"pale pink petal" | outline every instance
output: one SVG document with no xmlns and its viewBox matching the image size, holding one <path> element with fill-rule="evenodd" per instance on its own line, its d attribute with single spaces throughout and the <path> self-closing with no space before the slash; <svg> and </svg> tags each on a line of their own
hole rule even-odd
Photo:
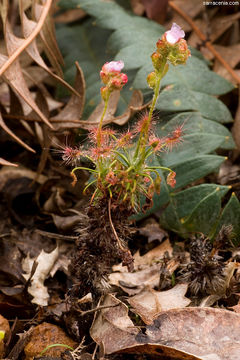
<svg viewBox="0 0 240 360">
<path fill-rule="evenodd" d="M 104 70 L 107 72 L 118 72 L 118 73 L 122 70 L 124 66 L 124 62 L 120 60 L 121 61 L 112 61 L 108 63 L 107 62 L 104 66 Z"/>
<path fill-rule="evenodd" d="M 180 26 L 175 23 L 174 22 L 170 30 L 165 33 L 165 34 L 167 42 L 173 45 L 174 44 L 177 42 L 182 38 L 184 38 L 185 34 L 185 33 L 181 28 Z"/>
</svg>

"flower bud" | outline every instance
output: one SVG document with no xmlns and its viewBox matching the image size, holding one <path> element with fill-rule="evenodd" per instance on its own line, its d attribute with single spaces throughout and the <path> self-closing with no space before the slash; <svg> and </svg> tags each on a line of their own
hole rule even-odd
<svg viewBox="0 0 240 360">
<path fill-rule="evenodd" d="M 117 75 L 113 77 L 112 77 L 108 84 L 109 88 L 110 91 L 117 90 L 121 90 L 123 86 L 127 83 L 128 79 L 127 75 L 122 73 L 121 73 Z"/>
<path fill-rule="evenodd" d="M 155 72 L 151 72 L 147 77 L 147 82 L 150 88 L 155 88 L 156 80 L 156 74 Z"/>
<path fill-rule="evenodd" d="M 162 61 L 163 56 L 159 53 L 158 52 L 154 52 L 151 57 L 154 68 L 158 70 L 161 67 Z"/>
</svg>

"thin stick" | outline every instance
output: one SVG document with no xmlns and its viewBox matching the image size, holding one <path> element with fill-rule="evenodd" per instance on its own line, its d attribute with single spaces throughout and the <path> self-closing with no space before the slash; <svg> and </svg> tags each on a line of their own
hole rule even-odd
<svg viewBox="0 0 240 360">
<path fill-rule="evenodd" d="M 108 204 L 108 212 L 110 225 L 116 239 L 119 247 L 122 251 L 126 251 L 126 249 L 122 246 L 121 241 L 118 236 L 113 224 L 111 216 L 111 199 L 109 199 Z"/>
<path fill-rule="evenodd" d="M 170 7 L 176 11 L 192 28 L 196 33 L 201 40 L 205 42 L 205 46 L 209 49 L 218 60 L 227 70 L 232 76 L 236 81 L 239 85 L 240 83 L 240 78 L 235 72 L 232 68 L 223 58 L 217 51 L 211 43 L 210 41 L 207 41 L 207 38 L 204 33 L 200 30 L 193 20 L 181 9 L 177 6 L 175 2 L 171 1 L 169 1 L 169 3 Z"/>
<path fill-rule="evenodd" d="M 27 46 L 31 43 L 41 30 L 47 16 L 52 3 L 52 0 L 46 0 L 46 4 L 44 7 L 37 25 L 31 34 L 24 42 L 21 46 L 18 47 L 18 48 L 9 58 L 0 69 L 0 77 L 8 68 L 17 58 Z"/>
<path fill-rule="evenodd" d="M 96 307 L 96 308 L 84 311 L 82 311 L 79 309 L 77 309 L 77 312 L 79 312 L 81 317 L 82 316 L 83 316 L 87 314 L 93 313 L 99 310 L 115 307 L 119 306 L 119 304 L 114 304 L 116 305 L 103 305 Z"/>
</svg>

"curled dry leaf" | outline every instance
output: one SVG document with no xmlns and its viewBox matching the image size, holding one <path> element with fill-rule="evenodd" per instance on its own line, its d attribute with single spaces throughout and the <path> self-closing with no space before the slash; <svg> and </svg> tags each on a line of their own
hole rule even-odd
<svg viewBox="0 0 240 360">
<path fill-rule="evenodd" d="M 138 355 L 148 358 L 148 355 L 151 359 L 162 360 L 203 360 L 203 358 L 200 358 L 188 353 L 176 349 L 169 346 L 167 346 L 159 344 L 140 344 L 138 345 L 129 347 L 118 352 L 119 353 L 124 353 Z M 218 360 L 216 359 L 210 359 L 210 358 L 207 360 Z"/>
<path fill-rule="evenodd" d="M 109 279 L 111 285 L 115 285 L 121 287 L 124 291 L 130 295 L 134 295 L 137 294 L 147 286 L 153 288 L 159 285 L 161 264 L 160 260 L 164 258 L 165 253 L 168 252 L 170 256 L 172 253 L 172 248 L 168 239 L 161 244 L 144 255 L 140 256 L 138 251 L 134 256 L 134 266 L 135 272 L 130 273 L 126 271 L 122 265 L 117 265 L 113 267 L 113 271 L 120 271 L 110 274 Z M 169 269 L 170 274 L 176 269 L 175 265 Z"/>
<path fill-rule="evenodd" d="M 158 286 L 159 284 L 160 272 L 161 264 L 156 264 L 146 268 L 146 269 L 135 272 L 129 273 L 125 272 L 121 273 L 112 273 L 109 277 L 109 281 L 111 285 L 115 285 L 121 287 L 124 291 L 130 295 L 138 294 L 141 290 L 147 286 L 154 287 Z"/>
<path fill-rule="evenodd" d="M 211 20 L 211 26 L 210 39 L 212 43 L 216 40 L 228 29 L 232 26 L 233 22 L 238 20 L 240 18 L 240 14 L 238 11 L 237 13 L 229 15 L 223 16 L 216 16 L 212 19 Z M 201 19 L 197 19 L 195 22 L 196 26 L 205 34 L 209 34 L 209 25 L 206 21 Z M 201 41 L 199 39 L 198 35 L 194 32 L 193 31 L 188 39 L 188 44 L 192 46 L 192 47 L 196 47 Z"/>
<path fill-rule="evenodd" d="M 0 158 L 0 165 L 7 166 L 19 167 L 18 166 L 18 164 L 15 164 L 8 161 L 2 158 Z"/>
<path fill-rule="evenodd" d="M 188 286 L 187 284 L 179 284 L 169 290 L 165 291 L 156 291 L 150 288 L 147 288 L 140 293 L 128 299 L 128 303 L 133 307 L 133 311 L 137 313 L 142 319 L 146 324 L 150 325 L 157 316 L 163 311 L 172 309 L 177 308 L 182 308 L 188 306 L 191 302 L 191 300 L 186 298 L 185 296 Z"/>
<path fill-rule="evenodd" d="M 197 15 L 203 11 L 203 8 L 202 3 L 197 0 L 185 1 L 187 0 L 175 0 L 174 3 L 185 13 L 192 19 L 194 19 Z M 192 31 L 192 28 L 185 19 L 176 12 L 174 11 L 172 15 L 171 20 L 166 25 L 165 23 L 165 28 L 170 28 L 172 24 L 173 23 L 177 23 L 185 32 Z"/>
<path fill-rule="evenodd" d="M 227 47 L 219 45 L 215 45 L 215 48 L 217 51 L 222 57 L 233 69 L 239 64 L 240 60 L 240 45 L 239 43 Z M 216 59 L 214 64 L 213 71 L 215 72 L 226 79 L 234 83 L 236 83 L 236 81 L 222 64 Z"/>
<path fill-rule="evenodd" d="M 138 90 L 134 90 L 131 99 L 128 106 L 126 110 L 122 115 L 115 117 L 114 115 L 116 111 L 120 96 L 120 91 L 114 91 L 111 95 L 109 101 L 108 107 L 106 113 L 103 123 L 105 125 L 112 123 L 119 125 L 124 125 L 130 118 L 132 116 L 138 111 L 142 110 L 148 106 L 148 104 L 143 104 L 143 94 Z M 81 127 L 88 128 L 93 126 L 97 126 L 100 120 L 103 111 L 104 105 L 103 100 L 96 108 L 90 116 L 87 121 L 81 121 Z"/>
<path fill-rule="evenodd" d="M 85 102 L 85 81 L 83 73 L 81 68 L 77 62 L 75 64 L 77 69 L 75 80 L 74 87 L 79 95 L 77 96 L 73 94 L 65 107 L 55 116 L 51 118 L 51 122 L 54 123 L 54 130 L 59 131 L 64 130 L 67 128 L 78 128 L 82 127 L 82 122 L 78 121 L 81 118 Z"/>
<path fill-rule="evenodd" d="M 71 347 L 72 348 L 76 347 L 77 344 L 70 338 L 66 334 L 61 328 L 55 325 L 45 322 L 33 328 L 30 338 L 28 342 L 24 348 L 25 356 L 25 360 L 31 360 L 35 358 L 40 356 L 38 355 L 48 346 L 54 344 L 63 344 Z M 59 346 L 57 347 L 49 348 L 44 355 L 50 358 L 54 356 L 56 358 L 60 357 L 62 353 L 67 349 L 63 346 Z"/>
<path fill-rule="evenodd" d="M 155 240 L 159 240 L 159 242 L 163 242 L 161 241 L 168 236 L 167 232 L 161 228 L 159 224 L 155 219 L 151 218 L 150 218 L 144 222 L 144 223 L 138 230 L 140 234 L 147 237 L 149 243 Z"/>
<path fill-rule="evenodd" d="M 136 252 L 133 257 L 134 259 L 134 270 L 137 271 L 147 267 L 150 265 L 156 264 L 159 260 L 163 259 L 164 256 L 167 252 L 171 258 L 173 250 L 171 245 L 169 239 L 167 239 L 161 244 L 149 251 L 141 257 L 139 251 Z M 123 267 L 122 264 L 118 264 L 120 265 L 114 265 L 113 267 L 113 271 L 126 272 L 128 272 L 127 271 L 126 267 Z"/>
<path fill-rule="evenodd" d="M 33 297 L 32 303 L 42 306 L 47 306 L 48 304 L 49 295 L 47 289 L 44 285 L 44 281 L 45 281 L 58 258 L 59 250 L 58 252 L 58 247 L 50 253 L 46 253 L 43 249 L 36 259 L 31 259 L 28 257 L 23 260 L 22 266 L 23 270 L 26 274 L 22 274 L 27 281 L 29 279 L 34 262 L 38 263 L 36 270 L 33 275 L 31 279 L 31 284 L 28 289 L 28 291 Z"/>
<path fill-rule="evenodd" d="M 0 190 L 1 192 L 8 180 L 16 179 L 18 178 L 25 177 L 34 180 L 36 176 L 36 172 L 20 167 L 18 168 L 10 168 L 7 166 L 3 166 L 0 171 Z M 38 178 L 37 182 L 40 184 L 42 184 L 46 182 L 47 181 L 47 177 L 43 175 L 40 175 Z"/>
<path fill-rule="evenodd" d="M 152 325 L 147 327 L 146 334 L 149 342 L 160 343 L 195 355 L 205 360 L 209 359 L 220 360 L 239 360 L 240 348 L 240 315 L 226 310 L 213 308 L 187 308 L 185 309 L 178 309 L 162 312 Z"/>
<path fill-rule="evenodd" d="M 108 354 L 137 343 L 136 336 L 139 332 L 138 328 L 135 327 L 133 323 L 130 319 L 128 315 L 128 307 L 124 303 L 119 300 L 112 294 L 108 294 L 105 298 L 102 305 L 109 306 L 109 308 L 103 309 L 99 313 L 94 320 L 90 330 L 90 334 L 94 341 L 98 344 L 103 344 L 106 354 Z"/>
<path fill-rule="evenodd" d="M 51 4 L 51 0 L 47 0 L 43 6 L 35 2 L 31 3 L 32 11 L 35 15 L 35 19 L 30 19 L 26 16 L 25 11 L 26 7 L 25 2 L 21 0 L 19 3 L 19 10 L 22 28 L 22 38 L 15 36 L 11 26 L 8 20 L 8 1 L 0 9 L 3 24 L 5 43 L 7 54 L 4 53 L 0 54 L 0 73 L 3 79 L 9 86 L 18 98 L 22 106 L 22 117 L 30 116 L 32 121 L 43 122 L 51 128 L 53 127 L 47 116 L 38 105 L 35 101 L 33 96 L 29 89 L 28 82 L 23 75 L 28 76 L 28 72 L 24 72 L 24 64 L 20 63 L 19 58 L 22 53 L 27 53 L 38 66 L 45 70 L 48 74 L 70 90 L 77 97 L 81 96 L 78 92 L 62 79 L 62 74 L 61 65 L 63 65 L 63 60 L 58 48 L 55 36 L 53 23 L 48 13 Z M 34 150 L 19 138 L 7 125 L 1 117 L 0 126 L 22 146 L 28 150 L 34 152 Z M 44 50 L 47 55 L 49 60 L 57 74 L 54 73 L 46 64 L 40 54 L 39 46 L 36 42 L 36 38 L 39 33 L 44 45 Z M 32 134 L 32 128 L 24 121 L 29 119 L 21 119 L 18 113 L 16 118 L 20 119 L 20 123 Z M 11 110 L 10 114 L 6 114 L 6 118 L 16 116 Z M 29 115 L 30 110 L 34 111 L 35 116 Z"/>
</svg>

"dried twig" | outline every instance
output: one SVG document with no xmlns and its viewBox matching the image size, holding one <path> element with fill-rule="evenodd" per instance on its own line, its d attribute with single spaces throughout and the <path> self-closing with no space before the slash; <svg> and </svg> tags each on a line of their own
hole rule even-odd
<svg viewBox="0 0 240 360">
<path fill-rule="evenodd" d="M 169 0 L 169 4 L 172 9 L 173 9 L 189 24 L 199 37 L 205 44 L 209 51 L 211 51 L 213 54 L 218 60 L 226 69 L 236 81 L 239 85 L 240 83 L 240 78 L 235 72 L 232 68 L 223 58 L 216 50 L 209 40 L 208 42 L 206 35 L 205 37 L 205 35 L 198 27 L 192 19 L 181 9 L 177 6 L 175 2 Z"/>
<path fill-rule="evenodd" d="M 93 313 L 100 310 L 109 308 L 116 307 L 120 305 L 120 303 L 113 305 L 103 305 L 96 307 L 96 308 L 84 311 L 83 311 L 79 309 L 77 309 L 77 312 L 81 313 L 80 314 L 80 316 L 85 316 L 87 314 Z"/>
</svg>

